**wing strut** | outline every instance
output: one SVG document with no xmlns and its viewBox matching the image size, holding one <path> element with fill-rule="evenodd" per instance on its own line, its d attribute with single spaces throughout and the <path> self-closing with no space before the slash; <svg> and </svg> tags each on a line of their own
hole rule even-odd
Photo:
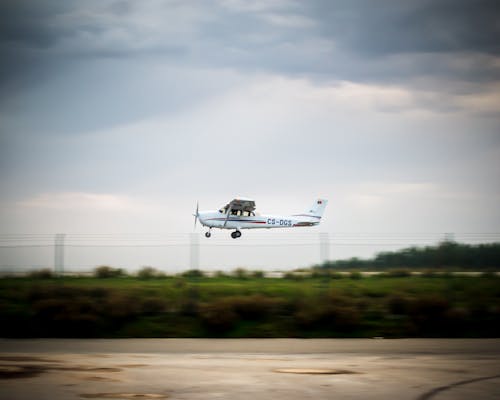
<svg viewBox="0 0 500 400">
<path fill-rule="evenodd" d="M 224 228 L 225 228 L 227 223 L 232 210 L 231 205 L 230 207 L 229 205 L 228 210 L 225 221 L 223 227 Z"/>
</svg>

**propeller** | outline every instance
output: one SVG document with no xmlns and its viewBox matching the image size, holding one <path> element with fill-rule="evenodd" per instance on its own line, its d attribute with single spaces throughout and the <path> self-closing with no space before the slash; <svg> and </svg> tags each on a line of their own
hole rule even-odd
<svg viewBox="0 0 500 400">
<path fill-rule="evenodd" d="M 196 213 L 192 215 L 195 217 L 194 224 L 194 229 L 196 229 L 197 221 L 199 217 L 199 205 L 197 201 L 196 212 Z"/>
</svg>

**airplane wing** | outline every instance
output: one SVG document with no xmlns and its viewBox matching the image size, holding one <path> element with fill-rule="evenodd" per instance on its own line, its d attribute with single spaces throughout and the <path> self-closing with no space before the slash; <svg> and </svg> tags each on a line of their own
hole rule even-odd
<svg viewBox="0 0 500 400">
<path fill-rule="evenodd" d="M 255 201 L 248 199 L 241 198 L 237 198 L 235 199 L 234 199 L 225 206 L 229 210 L 254 211 L 255 209 Z"/>
</svg>

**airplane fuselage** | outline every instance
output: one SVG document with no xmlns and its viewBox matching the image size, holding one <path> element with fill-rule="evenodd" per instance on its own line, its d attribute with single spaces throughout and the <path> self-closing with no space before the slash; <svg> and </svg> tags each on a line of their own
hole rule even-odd
<svg viewBox="0 0 500 400">
<path fill-rule="evenodd" d="M 307 226 L 311 226 L 318 225 L 321 218 L 319 217 L 307 215 L 250 215 L 246 216 L 242 215 L 232 215 L 228 216 L 220 211 L 207 211 L 200 212 L 198 218 L 202 225 L 212 228 L 230 229 L 277 228 L 281 228 Z"/>
</svg>

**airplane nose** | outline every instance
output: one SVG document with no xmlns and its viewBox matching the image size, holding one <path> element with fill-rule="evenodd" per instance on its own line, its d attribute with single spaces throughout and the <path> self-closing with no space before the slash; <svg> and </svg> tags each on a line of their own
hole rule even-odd
<svg viewBox="0 0 500 400">
<path fill-rule="evenodd" d="M 204 225 L 204 218 L 205 218 L 203 214 L 204 213 L 198 213 L 198 219 L 202 225 L 203 223 Z"/>
</svg>

